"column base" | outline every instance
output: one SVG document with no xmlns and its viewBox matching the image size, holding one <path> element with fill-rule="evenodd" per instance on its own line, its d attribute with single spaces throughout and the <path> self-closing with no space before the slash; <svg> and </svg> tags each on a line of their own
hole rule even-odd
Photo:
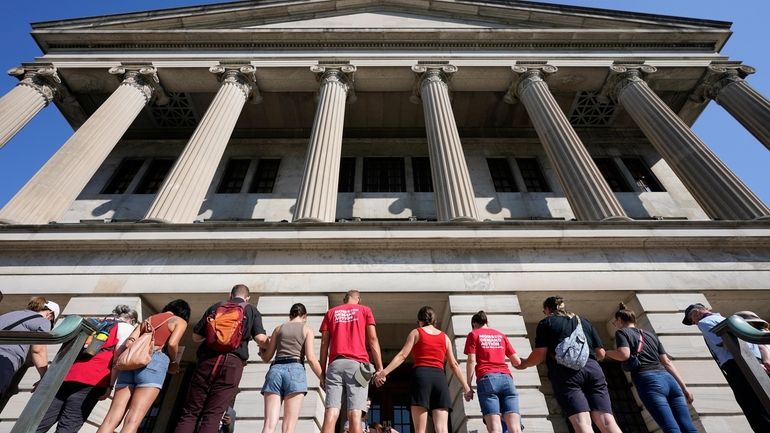
<svg viewBox="0 0 770 433">
<path fill-rule="evenodd" d="M 472 217 L 464 216 L 460 216 L 458 217 L 452 218 L 448 221 L 451 222 L 478 222 L 478 219 Z"/>
<path fill-rule="evenodd" d="M 159 218 L 145 218 L 147 219 L 142 219 L 138 221 L 138 223 L 159 224 L 172 224 L 173 222 L 171 221 Z"/>
<path fill-rule="evenodd" d="M 619 221 L 626 222 L 635 221 L 631 218 L 626 216 L 609 216 L 599 221 L 604 222 L 608 222 Z"/>
<path fill-rule="evenodd" d="M 304 218 L 297 219 L 292 221 L 292 223 L 331 223 L 317 218 L 306 217 Z"/>
</svg>

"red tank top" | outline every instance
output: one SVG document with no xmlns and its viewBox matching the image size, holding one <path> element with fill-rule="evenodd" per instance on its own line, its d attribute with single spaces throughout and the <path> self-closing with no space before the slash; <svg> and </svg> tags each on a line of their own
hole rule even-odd
<svg viewBox="0 0 770 433">
<path fill-rule="evenodd" d="M 162 312 L 149 317 L 150 324 L 154 327 L 158 327 L 155 331 L 154 338 L 154 345 L 158 347 L 163 347 L 166 343 L 170 337 L 171 333 L 166 320 L 174 316 L 173 312 Z M 160 324 L 165 321 L 167 323 Z"/>
<path fill-rule="evenodd" d="M 412 352 L 413 362 L 413 367 L 431 367 L 438 368 L 443 370 L 446 351 L 446 335 L 442 332 L 436 335 L 432 335 L 428 333 L 421 328 L 418 328 L 420 338 L 413 348 Z"/>
</svg>

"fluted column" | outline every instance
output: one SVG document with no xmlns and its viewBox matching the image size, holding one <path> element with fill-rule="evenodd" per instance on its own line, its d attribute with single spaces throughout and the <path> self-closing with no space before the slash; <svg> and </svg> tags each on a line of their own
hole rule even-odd
<svg viewBox="0 0 770 433">
<path fill-rule="evenodd" d="M 111 68 L 109 73 L 123 76 L 123 80 L 117 89 L 61 147 L 34 176 L 0 211 L 0 221 L 8 223 L 35 224 L 45 224 L 61 217 L 76 198 L 140 112 L 150 100 L 158 86 L 158 80 L 155 67 L 143 67 L 130 70 L 124 67 Z"/>
<path fill-rule="evenodd" d="M 255 68 L 251 65 L 235 67 L 226 67 L 219 65 L 210 68 L 210 72 L 220 75 L 221 85 L 211 104 L 157 194 L 155 199 L 145 217 L 145 221 L 173 223 L 192 223 L 197 217 L 203 201 L 234 129 L 245 102 L 253 92 Z"/>
<path fill-rule="evenodd" d="M 436 204 L 438 221 L 478 221 L 478 214 L 475 204 L 475 197 L 449 97 L 448 82 L 450 75 L 458 69 L 452 65 L 438 65 L 434 66 L 416 65 L 411 68 L 418 76 L 418 88 L 423 107 Z"/>
<path fill-rule="evenodd" d="M 743 78 L 755 72 L 755 68 L 745 65 L 731 65 L 711 64 L 708 69 L 707 75 L 699 90 L 702 99 L 709 98 L 713 99 L 727 111 L 737 120 L 753 135 L 770 150 L 770 101 L 747 83 Z"/>
<path fill-rule="evenodd" d="M 0 149 L 38 113 L 51 102 L 60 95 L 59 85 L 61 81 L 54 66 L 48 66 L 32 65 L 28 67 L 20 67 L 9 69 L 8 74 L 17 77 L 20 81 L 15 87 L 0 99 Z"/>
<path fill-rule="evenodd" d="M 544 80 L 544 73 L 555 73 L 557 68 L 550 65 L 535 67 L 518 66 L 513 66 L 513 70 L 518 76 L 512 87 L 517 97 L 522 101 L 534 126 L 548 158 L 555 170 L 563 190 L 577 220 L 594 221 L 619 219 L 628 220 L 625 212 L 595 164 L 582 142 L 557 103 Z"/>
<path fill-rule="evenodd" d="M 352 75 L 356 68 L 352 65 L 342 65 L 338 67 L 313 66 L 310 70 L 320 75 L 320 84 L 318 104 L 305 161 L 305 166 L 293 217 L 293 222 L 335 222 L 336 207 L 346 99 L 352 87 Z"/>
<path fill-rule="evenodd" d="M 655 68 L 651 66 L 632 67 L 614 64 L 605 92 L 618 101 L 629 114 L 704 210 L 711 218 L 725 220 L 742 220 L 759 218 L 770 215 L 770 210 L 691 130 L 649 87 L 643 78 L 643 73 L 655 72 Z"/>
</svg>

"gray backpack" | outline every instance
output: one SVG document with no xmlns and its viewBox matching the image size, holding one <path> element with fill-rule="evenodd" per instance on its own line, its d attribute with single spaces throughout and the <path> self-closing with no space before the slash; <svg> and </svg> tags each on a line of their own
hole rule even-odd
<svg viewBox="0 0 770 433">
<path fill-rule="evenodd" d="M 580 370 L 586 365 L 589 355 L 589 346 L 579 316 L 577 316 L 577 326 L 569 336 L 561 341 L 555 348 L 555 358 L 557 363 L 574 370 Z"/>
</svg>

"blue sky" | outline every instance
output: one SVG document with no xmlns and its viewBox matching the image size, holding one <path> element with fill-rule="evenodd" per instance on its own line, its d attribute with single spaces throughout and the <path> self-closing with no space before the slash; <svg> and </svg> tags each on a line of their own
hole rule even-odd
<svg viewBox="0 0 770 433">
<path fill-rule="evenodd" d="M 656 0 L 634 1 L 612 0 L 562 0 L 555 3 L 727 21 L 733 22 L 733 35 L 722 52 L 734 60 L 741 60 L 759 71 L 748 79 L 752 86 L 765 96 L 770 96 L 770 26 L 767 21 L 770 16 L 770 2 L 762 0 L 734 3 L 723 0 Z M 134 0 L 127 2 L 112 0 L 38 0 L 28 4 L 5 0 L 0 2 L 0 66 L 4 70 L 33 59 L 42 53 L 29 35 L 31 22 L 146 10 L 161 8 L 204 4 L 206 0 Z M 694 126 L 695 131 L 739 177 L 753 189 L 765 203 L 770 203 L 770 152 L 719 106 L 712 102 Z M 0 206 L 5 204 L 58 148 L 72 134 L 72 130 L 54 106 L 45 109 L 35 118 L 0 151 Z M 4 94 L 16 84 L 17 79 L 3 75 L 0 79 L 0 94 Z"/>
</svg>

